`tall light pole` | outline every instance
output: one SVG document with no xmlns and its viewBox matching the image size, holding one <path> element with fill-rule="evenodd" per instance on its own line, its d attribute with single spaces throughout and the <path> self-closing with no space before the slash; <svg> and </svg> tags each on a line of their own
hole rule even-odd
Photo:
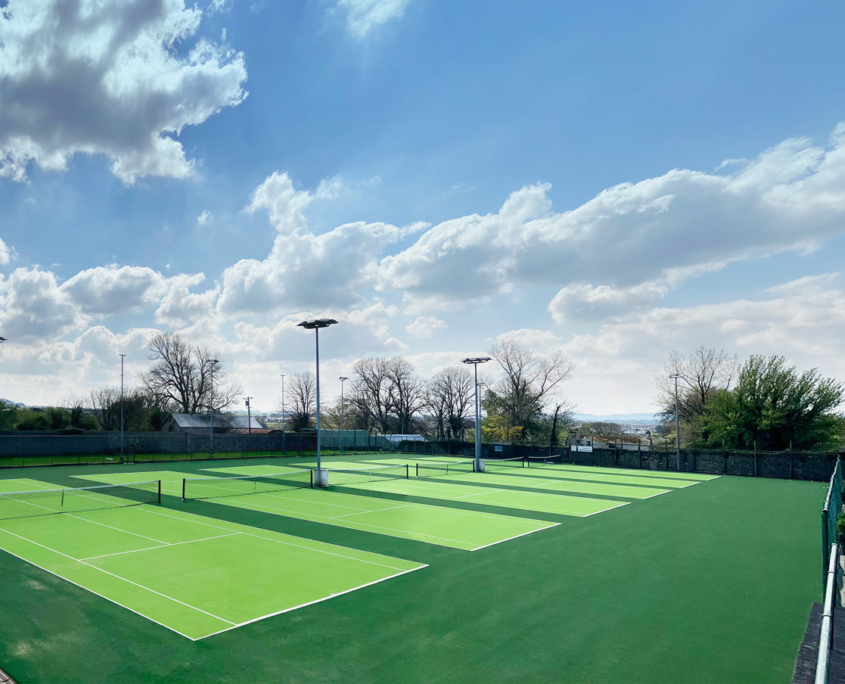
<svg viewBox="0 0 845 684">
<path fill-rule="evenodd" d="M 120 436 L 121 458 L 121 463 L 124 463 L 124 364 L 125 354 L 118 354 L 121 358 L 121 384 L 120 407 Z"/>
<path fill-rule="evenodd" d="M 248 434 L 251 435 L 251 407 L 250 400 L 254 398 L 250 397 L 246 396 L 248 397 L 244 397 L 246 406 L 248 410 Z"/>
<path fill-rule="evenodd" d="M 343 376 L 338 379 L 341 381 L 341 407 L 340 430 L 340 449 L 341 455 L 343 452 L 343 441 L 344 433 L 343 435 L 344 411 L 344 382 L 348 380 L 348 377 Z"/>
<path fill-rule="evenodd" d="M 282 416 L 282 426 L 283 448 L 283 454 L 286 454 L 285 431 L 285 392 L 284 381 L 285 375 L 281 373 L 281 394 Z"/>
<path fill-rule="evenodd" d="M 210 455 L 214 455 L 213 440 L 213 436 L 214 432 L 213 428 L 214 406 L 213 408 L 214 400 L 214 370 L 219 361 L 218 359 L 212 359 L 209 361 L 210 365 L 210 399 L 209 403 L 210 409 L 210 430 L 209 434 L 210 438 Z"/>
<path fill-rule="evenodd" d="M 478 384 L 478 365 L 490 361 L 490 357 L 464 358 L 463 363 L 474 366 L 475 382 L 475 451 L 474 470 L 479 473 L 480 470 L 481 436 L 480 414 Z"/>
<path fill-rule="evenodd" d="M 681 471 L 680 437 L 679 420 L 678 380 L 680 376 L 677 372 L 669 376 L 671 378 L 675 380 L 675 413 L 676 435 L 676 455 L 677 471 Z"/>
<path fill-rule="evenodd" d="M 328 327 L 338 322 L 333 319 L 317 319 L 309 321 L 303 321 L 297 325 L 308 330 L 315 330 L 316 350 L 316 420 L 317 442 L 317 460 L 318 482 L 319 486 L 327 486 L 327 479 L 323 479 L 321 464 L 320 404 L 319 354 L 319 329 Z"/>
</svg>

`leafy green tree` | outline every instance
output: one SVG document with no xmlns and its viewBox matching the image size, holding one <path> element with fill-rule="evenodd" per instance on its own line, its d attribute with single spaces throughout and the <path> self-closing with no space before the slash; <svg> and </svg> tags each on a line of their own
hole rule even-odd
<svg viewBox="0 0 845 684">
<path fill-rule="evenodd" d="M 816 369 L 800 372 L 793 366 L 788 366 L 784 356 L 752 356 L 743 364 L 734 390 L 718 390 L 711 395 L 701 421 L 702 437 L 709 446 L 730 448 L 767 450 L 840 448 L 842 444 L 842 417 L 834 412 L 842 402 L 845 390 L 842 384 L 830 378 L 822 378 Z"/>
<path fill-rule="evenodd" d="M 0 400 L 0 430 L 15 430 L 18 422 L 18 409 L 16 405 L 6 400 Z"/>
</svg>

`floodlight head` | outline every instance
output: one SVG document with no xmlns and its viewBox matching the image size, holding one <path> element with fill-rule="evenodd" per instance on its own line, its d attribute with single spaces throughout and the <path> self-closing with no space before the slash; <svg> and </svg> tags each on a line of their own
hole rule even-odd
<svg viewBox="0 0 845 684">
<path fill-rule="evenodd" d="M 7 341 L 7 338 L 1 337 L 0 335 L 0 343 Z"/>
<path fill-rule="evenodd" d="M 338 379 L 341 381 L 345 381 L 349 380 L 349 378 L 344 376 L 343 376 Z"/>
<path fill-rule="evenodd" d="M 674 373 L 669 376 L 670 379 L 678 379 L 681 377 L 679 373 Z"/>
<path fill-rule="evenodd" d="M 487 362 L 492 359 L 489 357 L 478 357 L 474 358 L 467 358 L 463 360 L 464 364 L 474 365 Z"/>
<path fill-rule="evenodd" d="M 217 359 L 210 359 L 209 361 L 212 365 L 220 363 L 219 362 L 219 360 Z"/>
<path fill-rule="evenodd" d="M 298 327 L 302 327 L 306 329 L 314 329 L 325 328 L 338 323 L 338 321 L 331 319 L 316 319 L 309 321 L 304 321 L 298 324 Z"/>
</svg>

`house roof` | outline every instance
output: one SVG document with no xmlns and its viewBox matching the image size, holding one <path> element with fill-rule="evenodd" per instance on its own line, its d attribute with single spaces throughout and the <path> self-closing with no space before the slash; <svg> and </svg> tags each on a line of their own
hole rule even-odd
<svg viewBox="0 0 845 684">
<path fill-rule="evenodd" d="M 214 428 L 243 429 L 262 429 L 261 425 L 254 416 L 250 421 L 248 416 L 225 414 L 214 414 Z M 185 429 L 210 428 L 210 416 L 207 414 L 170 414 L 173 421 L 181 428 Z"/>
</svg>

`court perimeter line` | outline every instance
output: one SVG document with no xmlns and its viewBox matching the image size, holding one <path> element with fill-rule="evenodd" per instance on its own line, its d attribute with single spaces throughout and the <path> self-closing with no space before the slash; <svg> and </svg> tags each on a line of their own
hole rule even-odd
<svg viewBox="0 0 845 684">
<path fill-rule="evenodd" d="M 233 626 L 205 636 L 199 639 L 204 639 L 244 626 L 282 614 L 296 610 L 344 595 L 409 573 L 429 567 L 429 564 L 423 564 L 418 567 L 402 571 L 390 576 L 386 577 L 345 590 L 337 593 L 333 593 L 326 597 L 318 599 L 289 608 L 245 621 L 234 625 Z"/>
<path fill-rule="evenodd" d="M 545 527 L 541 528 L 520 534 L 482 546 L 469 550 L 472 552 L 506 542 L 524 536 L 555 527 L 560 525 L 562 523 L 553 523 Z"/>
<path fill-rule="evenodd" d="M 135 614 L 177 634 L 192 641 L 198 641 L 178 630 L 141 613 L 137 610 L 129 607 L 111 598 L 105 596 L 93 590 L 65 577 L 34 562 L 5 549 L 0 548 L 1 551 L 58 578 L 94 595 Z"/>
<path fill-rule="evenodd" d="M 216 619 L 229 624 L 235 624 L 230 621 L 215 615 L 167 595 L 127 579 L 97 566 L 88 563 L 83 560 L 75 558 L 69 555 L 34 541 L 10 531 L 4 528 L 0 528 L 3 531 L 24 541 L 40 547 L 86 566 L 150 592 Z"/>
<path fill-rule="evenodd" d="M 295 547 L 313 551 L 347 559 L 375 565 L 395 570 L 402 570 L 398 568 L 341 554 L 291 543 L 281 540 L 272 539 L 255 534 L 240 532 L 241 535 L 262 539 Z M 231 532 L 231 528 L 227 528 L 219 526 L 169 515 L 142 507 L 136 507 L 136 510 L 143 511 L 152 514 L 173 519 L 185 521 L 207 526 Z M 260 528 L 240 523 L 230 523 L 230 524 L 249 529 L 259 530 Z M 314 541 L 315 543 L 336 548 L 346 548 L 331 543 Z M 261 530 L 275 534 L 285 534 L 268 530 Z M 187 514 L 198 518 L 197 514 L 187 513 Z M 396 558 L 398 560 L 404 560 L 406 559 Z M 408 562 L 417 562 L 415 561 L 405 561 Z M 384 556 L 389 558 L 393 557 Z"/>
</svg>

